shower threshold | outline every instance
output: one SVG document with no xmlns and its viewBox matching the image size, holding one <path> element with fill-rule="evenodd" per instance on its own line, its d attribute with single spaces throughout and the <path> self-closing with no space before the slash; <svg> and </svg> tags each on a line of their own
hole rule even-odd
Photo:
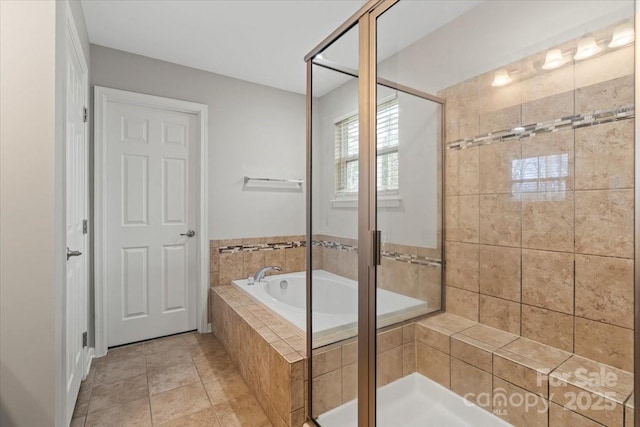
<svg viewBox="0 0 640 427">
<path fill-rule="evenodd" d="M 470 426 L 479 427 L 499 427 L 512 425 L 468 401 L 460 396 L 418 373 L 413 373 L 378 389 L 377 398 L 377 425 L 383 427 L 420 427 L 429 426 L 466 427 Z M 357 400 L 352 400 L 319 416 L 318 423 L 323 427 L 357 427 Z"/>
</svg>

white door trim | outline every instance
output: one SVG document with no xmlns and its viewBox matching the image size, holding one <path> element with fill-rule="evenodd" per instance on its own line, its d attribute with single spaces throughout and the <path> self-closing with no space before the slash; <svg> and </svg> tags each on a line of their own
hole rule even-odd
<svg viewBox="0 0 640 427">
<path fill-rule="evenodd" d="M 199 158 L 199 188 L 197 200 L 197 254 L 197 287 L 196 300 L 198 332 L 204 333 L 209 331 L 207 308 L 209 281 L 208 203 L 207 196 L 208 171 L 207 138 L 208 105 L 109 88 L 95 86 L 94 95 L 95 120 L 94 141 L 94 213 L 95 231 L 94 235 L 95 307 L 95 356 L 99 357 L 107 354 L 107 339 L 108 335 L 106 277 L 107 232 L 106 227 L 107 198 L 106 185 L 107 181 L 106 144 L 107 103 L 113 101 L 142 106 L 161 108 L 184 113 L 196 114 L 200 132 L 197 143 L 197 151 Z"/>
</svg>

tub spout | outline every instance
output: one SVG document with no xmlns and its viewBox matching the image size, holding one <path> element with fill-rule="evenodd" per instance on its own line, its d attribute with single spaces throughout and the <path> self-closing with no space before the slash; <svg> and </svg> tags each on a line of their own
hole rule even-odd
<svg viewBox="0 0 640 427">
<path fill-rule="evenodd" d="M 282 271 L 281 267 L 275 266 L 268 266 L 262 268 L 257 272 L 255 274 L 253 278 L 255 282 L 259 282 L 263 280 L 266 273 L 273 270 L 276 271 Z"/>
</svg>

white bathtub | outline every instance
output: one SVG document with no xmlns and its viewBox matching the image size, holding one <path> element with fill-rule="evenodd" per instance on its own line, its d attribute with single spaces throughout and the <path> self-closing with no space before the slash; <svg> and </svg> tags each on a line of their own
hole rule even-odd
<svg viewBox="0 0 640 427">
<path fill-rule="evenodd" d="M 318 345 L 322 345 L 357 335 L 357 282 L 322 270 L 313 270 L 313 324 L 314 340 L 321 339 Z M 265 281 L 250 285 L 248 280 L 234 280 L 233 284 L 255 298 L 301 330 L 306 331 L 306 272 L 298 272 L 278 275 L 266 276 Z M 400 321 L 429 312 L 429 306 L 427 302 L 383 289 L 377 289 L 378 328 Z M 281 287 L 281 281 L 287 281 L 287 287 Z"/>
</svg>

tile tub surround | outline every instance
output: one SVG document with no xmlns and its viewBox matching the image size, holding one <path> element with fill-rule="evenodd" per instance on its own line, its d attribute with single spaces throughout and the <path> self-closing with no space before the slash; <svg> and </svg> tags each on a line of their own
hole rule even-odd
<svg viewBox="0 0 640 427">
<path fill-rule="evenodd" d="M 308 379 L 305 334 L 241 291 L 231 286 L 211 287 L 213 322 L 213 333 L 222 343 L 261 405 L 274 426 L 299 426 L 305 421 L 305 393 Z M 355 398 L 357 387 L 357 339 L 343 341 L 314 350 L 313 365 L 314 410 L 323 413 Z M 413 322 L 391 327 L 378 333 L 378 385 L 382 386 L 416 371 L 415 358 L 415 330 Z"/>
<path fill-rule="evenodd" d="M 630 372 L 633 366 L 634 124 L 634 46 L 626 46 L 586 60 L 573 62 L 552 71 L 541 71 L 502 87 L 492 88 L 493 71 L 476 77 L 444 90 L 441 94 L 446 98 L 445 187 L 446 311 L 479 323 Z M 505 67 L 521 76 L 530 60 L 538 71 L 546 53 L 542 52 Z M 576 40 L 559 47 L 565 50 L 575 49 Z"/>
<path fill-rule="evenodd" d="M 381 265 L 378 269 L 378 286 L 383 289 L 429 302 L 431 311 L 439 310 L 441 306 L 442 263 L 439 249 L 384 243 L 382 250 L 382 256 Z M 356 240 L 334 236 L 322 235 L 313 235 L 313 268 L 327 271 L 357 281 L 358 256 Z"/>
<path fill-rule="evenodd" d="M 417 371 L 514 425 L 523 426 L 611 426 L 620 427 L 632 425 L 633 407 L 632 400 L 633 374 L 589 359 L 448 313 L 442 313 L 417 322 L 415 326 L 416 338 Z M 525 400 L 530 406 L 518 404 Z"/>
</svg>

